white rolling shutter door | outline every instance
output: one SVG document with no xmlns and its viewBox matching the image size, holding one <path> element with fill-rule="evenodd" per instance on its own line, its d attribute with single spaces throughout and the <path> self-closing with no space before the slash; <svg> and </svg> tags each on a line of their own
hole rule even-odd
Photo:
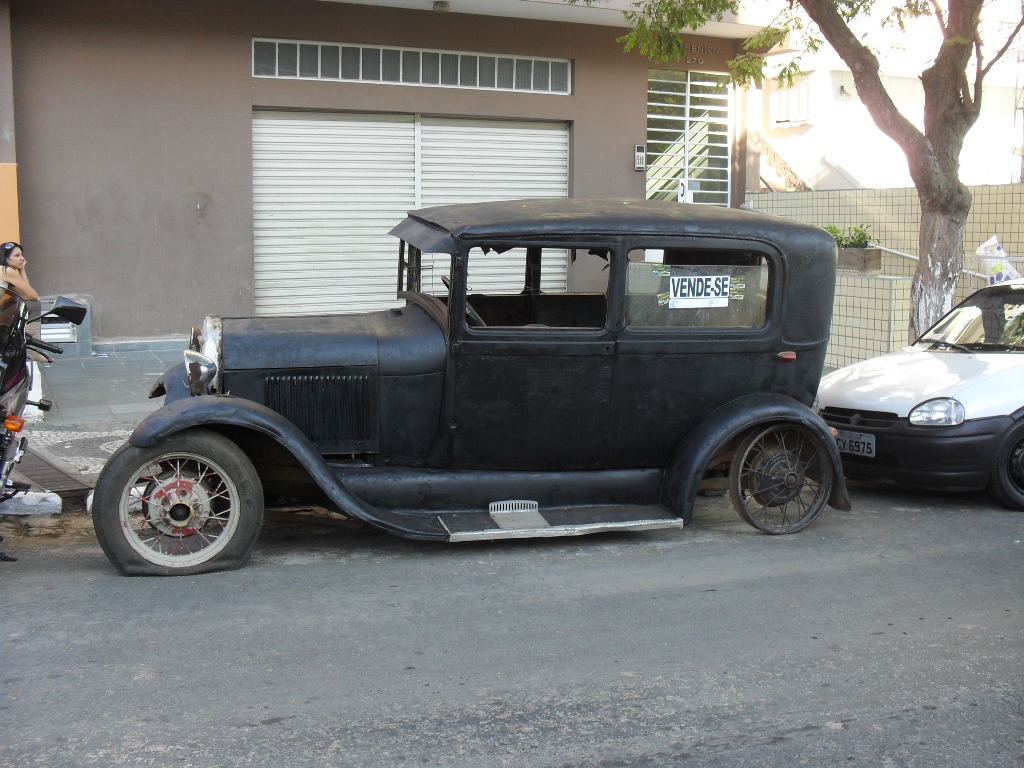
<svg viewBox="0 0 1024 768">
<path fill-rule="evenodd" d="M 552 123 L 423 118 L 421 122 L 421 151 L 422 203 L 423 207 L 454 203 L 541 197 L 566 198 L 568 193 L 568 133 L 565 125 Z M 475 262 L 470 275 L 470 291 L 475 292 L 520 292 L 523 287 L 523 258 L 522 254 L 506 253 Z M 553 292 L 565 291 L 567 282 L 567 255 L 556 263 L 547 250 L 542 279 L 542 289 Z M 425 291 L 444 293 L 439 278 L 448 271 L 447 260 L 436 260 L 432 281 L 424 272 Z"/>
<path fill-rule="evenodd" d="M 566 197 L 568 173 L 568 133 L 565 125 L 548 123 L 430 118 L 423 117 L 420 122 L 421 140 L 422 207 L 455 203 L 478 202 L 533 197 Z"/>
<path fill-rule="evenodd" d="M 255 306 L 257 315 L 359 312 L 399 305 L 396 299 L 396 242 L 386 232 L 417 204 L 415 181 L 415 124 L 412 116 L 348 116 L 275 113 L 255 115 L 253 123 L 253 191 L 255 275 Z"/>
<path fill-rule="evenodd" d="M 568 130 L 564 124 L 361 115 L 318 115 L 306 113 L 257 113 L 253 120 L 253 191 L 256 313 L 260 315 L 359 312 L 399 305 L 395 298 L 397 241 L 386 233 L 410 209 L 451 203 L 534 197 L 566 197 L 568 189 Z M 485 275 L 473 275 L 473 290 L 522 290 L 521 265 L 512 270 L 499 264 Z M 544 271 L 545 290 L 566 290 L 566 264 Z M 436 266 L 436 283 L 448 271 L 447 256 Z M 424 274 L 427 290 L 431 290 L 429 272 Z"/>
</svg>

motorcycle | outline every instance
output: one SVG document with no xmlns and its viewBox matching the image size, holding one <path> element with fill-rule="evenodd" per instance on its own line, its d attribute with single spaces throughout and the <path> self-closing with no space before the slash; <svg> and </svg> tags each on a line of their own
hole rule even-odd
<svg viewBox="0 0 1024 768">
<path fill-rule="evenodd" d="M 27 302 L 0 281 L 0 418 L 3 422 L 0 438 L 0 504 L 29 489 L 29 484 L 16 481 L 12 478 L 13 469 L 21 460 L 27 448 L 27 438 L 21 434 L 25 425 L 24 410 L 27 405 L 32 405 L 43 411 L 51 410 L 52 402 L 42 398 L 37 401 L 29 400 L 33 375 L 33 364 L 27 352 L 34 350 L 48 362 L 53 362 L 48 354 L 63 354 L 63 348 L 32 336 L 26 329 L 30 324 L 45 317 L 57 317 L 78 326 L 86 319 L 87 307 L 63 296 L 58 297 L 47 311 L 32 318 Z"/>
</svg>

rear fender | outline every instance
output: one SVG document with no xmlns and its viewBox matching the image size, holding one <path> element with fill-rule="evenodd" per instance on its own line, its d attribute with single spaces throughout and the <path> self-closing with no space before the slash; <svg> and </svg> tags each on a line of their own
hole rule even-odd
<svg viewBox="0 0 1024 768">
<path fill-rule="evenodd" d="M 759 427 L 786 422 L 802 425 L 819 435 L 831 461 L 835 479 L 828 504 L 837 509 L 847 511 L 852 507 L 846 486 L 839 452 L 830 429 L 817 414 L 798 401 L 779 394 L 750 394 L 727 403 L 711 413 L 682 439 L 667 467 L 662 488 L 662 501 L 675 511 L 678 516 L 688 521 L 692 515 L 694 502 L 702 479 L 712 461 L 745 434 Z"/>
<path fill-rule="evenodd" d="M 255 402 L 228 395 L 205 395 L 171 401 L 141 421 L 129 438 L 130 444 L 142 448 L 147 448 L 176 433 L 192 428 L 227 426 L 241 427 L 267 435 L 289 451 L 330 499 L 348 514 L 388 530 L 389 524 L 381 519 L 376 509 L 348 491 L 333 475 L 312 442 L 288 420 L 273 410 Z M 397 528 L 393 532 L 404 533 L 403 529 Z"/>
</svg>

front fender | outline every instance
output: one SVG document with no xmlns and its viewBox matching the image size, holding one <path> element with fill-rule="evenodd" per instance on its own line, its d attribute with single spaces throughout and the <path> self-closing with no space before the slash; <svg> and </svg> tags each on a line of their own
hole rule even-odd
<svg viewBox="0 0 1024 768">
<path fill-rule="evenodd" d="M 147 448 L 174 434 L 190 428 L 225 426 L 235 426 L 257 431 L 272 438 L 292 454 L 329 498 L 348 514 L 363 521 L 400 535 L 423 538 L 415 529 L 402 525 L 400 521 L 367 503 L 347 490 L 334 476 L 311 441 L 288 420 L 275 411 L 255 402 L 229 395 L 204 395 L 173 401 L 151 414 L 138 424 L 129 439 L 129 443 L 139 448 Z"/>
<path fill-rule="evenodd" d="M 165 397 L 165 404 L 187 398 L 192 396 L 187 383 L 186 363 L 181 363 L 166 371 L 151 388 L 149 398 Z"/>
<path fill-rule="evenodd" d="M 215 425 L 239 426 L 255 430 L 271 437 L 297 455 L 307 452 L 319 462 L 323 463 L 310 440 L 290 422 L 278 413 L 258 403 L 229 395 L 206 395 L 172 400 L 142 420 L 136 427 L 129 439 L 130 444 L 144 448 L 151 447 L 161 440 L 185 429 Z"/>
<path fill-rule="evenodd" d="M 818 414 L 794 399 L 779 394 L 752 394 L 741 397 L 714 410 L 682 439 L 667 467 L 662 491 L 663 501 L 685 520 L 689 520 L 701 481 L 711 461 L 731 443 L 753 428 L 773 423 L 790 422 L 804 426 L 820 436 L 831 461 L 835 480 L 829 500 L 830 506 L 843 511 L 850 511 L 851 507 L 842 467 L 840 455 L 831 431 Z"/>
</svg>

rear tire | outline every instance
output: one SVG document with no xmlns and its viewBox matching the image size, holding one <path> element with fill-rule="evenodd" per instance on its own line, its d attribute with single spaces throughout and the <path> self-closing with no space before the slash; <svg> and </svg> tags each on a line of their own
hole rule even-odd
<svg viewBox="0 0 1024 768">
<path fill-rule="evenodd" d="M 264 505 L 261 481 L 249 459 L 233 442 L 216 433 L 204 430 L 189 430 L 167 438 L 151 448 L 139 448 L 128 444 L 120 448 L 106 464 L 98 480 L 93 499 L 93 523 L 99 543 L 112 563 L 125 575 L 185 575 L 240 567 L 248 560 L 263 524 Z"/>
<path fill-rule="evenodd" d="M 989 483 L 989 490 L 992 496 L 1003 505 L 1016 510 L 1024 510 L 1024 422 L 1018 422 L 1006 431 L 996 452 L 995 461 Z"/>
<path fill-rule="evenodd" d="M 740 517 L 759 530 L 771 534 L 795 533 L 809 525 L 826 508 L 834 481 L 834 470 L 827 451 L 819 435 L 802 425 L 783 423 L 754 431 L 741 441 L 730 466 L 729 481 L 730 496 Z"/>
</svg>

